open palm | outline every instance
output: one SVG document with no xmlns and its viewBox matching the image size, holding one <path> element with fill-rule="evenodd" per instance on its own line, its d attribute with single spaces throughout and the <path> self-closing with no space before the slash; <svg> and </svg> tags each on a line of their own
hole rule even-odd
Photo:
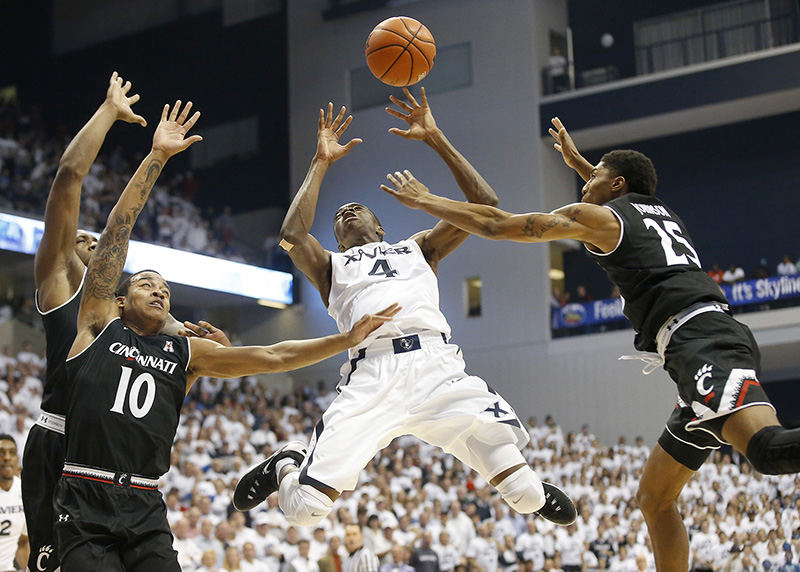
<svg viewBox="0 0 800 572">
<path fill-rule="evenodd" d="M 333 113 L 333 104 L 329 102 L 327 114 L 320 108 L 318 132 L 318 138 L 316 155 L 318 158 L 332 163 L 344 156 L 357 144 L 362 142 L 360 138 L 351 139 L 347 144 L 343 145 L 339 144 L 339 139 L 346 130 L 352 121 L 352 114 L 344 119 L 346 109 L 343 105 L 335 119 Z"/>
<path fill-rule="evenodd" d="M 187 120 L 193 104 L 190 100 L 181 111 L 181 101 L 177 100 L 171 111 L 168 104 L 164 106 L 160 122 L 154 134 L 153 141 L 153 150 L 161 151 L 171 156 L 181 152 L 196 142 L 203 140 L 200 135 L 185 136 L 194 125 L 200 116 L 200 112 L 196 112 Z"/>
</svg>

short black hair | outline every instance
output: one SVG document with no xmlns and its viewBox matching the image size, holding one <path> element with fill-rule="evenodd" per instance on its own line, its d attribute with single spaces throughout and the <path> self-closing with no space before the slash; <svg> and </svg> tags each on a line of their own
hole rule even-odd
<svg viewBox="0 0 800 572">
<path fill-rule="evenodd" d="M 140 274 L 147 272 L 151 272 L 156 274 L 161 275 L 157 270 L 149 269 L 145 269 L 136 272 L 132 274 L 121 282 L 116 289 L 115 296 L 123 296 L 123 297 L 127 295 L 131 284 L 134 277 Z"/>
<path fill-rule="evenodd" d="M 12 435 L 5 433 L 1 433 L 0 436 L 0 441 L 4 441 L 5 440 L 10 441 L 15 444 L 13 446 L 17 447 L 17 445 L 16 441 Z"/>
<path fill-rule="evenodd" d="M 600 159 L 615 175 L 624 177 L 628 187 L 628 192 L 646 195 L 654 196 L 656 192 L 657 176 L 655 168 L 651 160 L 645 155 L 637 151 L 626 149 L 609 151 Z"/>
</svg>

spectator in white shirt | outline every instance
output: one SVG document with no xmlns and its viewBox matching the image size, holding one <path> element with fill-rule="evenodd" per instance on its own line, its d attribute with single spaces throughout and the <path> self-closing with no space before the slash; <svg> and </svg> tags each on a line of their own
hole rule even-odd
<svg viewBox="0 0 800 572">
<path fill-rule="evenodd" d="M 722 279 L 724 284 L 732 284 L 745 279 L 745 273 L 743 269 L 735 264 L 731 264 L 728 268 L 723 274 L 723 278 Z"/>
<path fill-rule="evenodd" d="M 782 276 L 788 275 L 792 275 L 798 273 L 796 265 L 792 262 L 788 255 L 784 255 L 782 260 L 777 266 L 777 275 Z"/>
</svg>

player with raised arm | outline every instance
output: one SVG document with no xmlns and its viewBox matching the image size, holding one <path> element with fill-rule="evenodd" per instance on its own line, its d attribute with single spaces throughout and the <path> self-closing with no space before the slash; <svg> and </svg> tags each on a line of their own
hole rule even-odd
<svg viewBox="0 0 800 572">
<path fill-rule="evenodd" d="M 28 569 L 53 572 L 60 566 L 53 528 L 53 494 L 63 466 L 66 395 L 63 365 L 76 334 L 77 318 L 86 267 L 97 242 L 93 235 L 78 228 L 79 210 L 82 183 L 95 160 L 108 131 L 117 120 L 146 126 L 146 120 L 133 112 L 132 105 L 140 99 L 138 95 L 129 95 L 132 85 L 114 72 L 111 76 L 104 101 L 67 147 L 62 156 L 49 194 L 45 212 L 44 231 L 35 256 L 34 276 L 36 289 L 35 300 L 45 329 L 47 363 L 40 415 L 28 436 L 23 456 L 22 491 L 31 550 Z M 230 346 L 224 333 L 210 325 L 205 329 L 187 321 L 183 326 L 170 316 L 165 327 L 166 331 L 183 335 L 200 335 Z"/>
<path fill-rule="evenodd" d="M 436 271 L 441 260 L 461 244 L 469 235 L 444 221 L 395 244 L 384 240 L 385 230 L 372 210 L 356 202 L 339 207 L 332 222 L 339 252 L 326 251 L 311 233 L 320 187 L 327 169 L 361 141 L 355 138 L 343 145 L 338 142 L 352 121 L 343 107 L 335 117 L 332 104 L 319 112 L 317 148 L 306 177 L 286 214 L 281 232 L 282 244 L 296 265 L 316 287 L 340 331 L 347 331 L 360 313 L 377 311 L 388 298 L 404 305 L 391 324 L 381 327 L 350 352 L 350 360 L 341 368 L 340 392 L 315 428 L 310 444 L 291 442 L 243 475 L 234 493 L 234 507 L 247 511 L 278 489 L 280 505 L 290 523 L 311 527 L 326 517 L 341 492 L 355 488 L 359 474 L 373 456 L 394 438 L 408 433 L 445 450 L 479 472 L 517 512 L 536 513 L 561 525 L 575 520 L 573 502 L 557 487 L 542 483 L 520 452 L 530 438 L 510 405 L 482 379 L 466 374 L 460 348 L 449 342 L 450 327 L 440 310 Z M 497 204 L 496 193 L 438 129 L 423 90 L 421 104 L 405 89 L 407 102 L 391 98 L 401 110 L 386 110 L 409 124 L 406 130 L 394 128 L 390 132 L 425 142 L 443 158 L 468 200 L 484 204 Z"/>
<path fill-rule="evenodd" d="M 104 101 L 67 147 L 62 156 L 46 203 L 44 231 L 35 256 L 34 277 L 36 290 L 35 301 L 43 322 L 45 332 L 47 365 L 44 382 L 40 416 L 29 432 L 23 455 L 22 491 L 30 543 L 30 560 L 27 564 L 30 570 L 52 572 L 58 568 L 59 562 L 53 530 L 53 493 L 61 472 L 64 455 L 64 417 L 66 405 L 63 363 L 75 336 L 78 310 L 86 266 L 97 241 L 92 234 L 78 229 L 80 199 L 83 180 L 88 173 L 111 126 L 118 120 L 147 126 L 145 119 L 134 113 L 131 106 L 139 99 L 138 95 L 128 95 L 132 85 L 114 72 L 111 76 Z"/>
<path fill-rule="evenodd" d="M 61 567 L 65 572 L 91 570 L 179 570 L 161 494 L 157 488 L 158 478 L 168 470 L 170 452 L 185 395 L 199 376 L 208 375 L 229 378 L 258 373 L 284 371 L 316 363 L 356 344 L 400 309 L 394 304 L 378 315 L 359 319 L 347 333 L 310 340 L 282 342 L 271 346 L 226 347 L 203 337 L 182 337 L 160 333 L 170 313 L 170 289 L 156 271 L 146 270 L 135 273 L 118 286 L 127 253 L 131 230 L 167 160 L 202 138 L 198 135 L 186 136 L 200 114 L 190 116 L 191 101 L 182 108 L 179 100 L 173 108 L 165 105 L 150 151 L 131 179 L 110 214 L 88 268 L 78 316 L 77 334 L 66 362 L 66 375 L 70 388 L 66 419 L 66 456 L 55 499 L 55 528 L 61 555 Z"/>
<path fill-rule="evenodd" d="M 746 455 L 755 469 L 766 474 L 784 474 L 800 472 L 800 429 L 784 429 L 758 380 L 760 352 L 749 328 L 732 318 L 725 296 L 716 283 L 702 270 L 698 254 L 681 219 L 655 195 L 657 176 L 651 160 L 637 151 L 617 150 L 605 154 L 595 166 L 582 157 L 557 117 L 550 131 L 566 163 L 585 179 L 581 203 L 568 205 L 549 213 L 512 214 L 490 206 L 473 205 L 435 196 L 407 170 L 387 175 L 392 185 L 381 188 L 407 206 L 427 212 L 469 232 L 491 239 L 535 243 L 567 238 L 579 240 L 618 287 L 625 302 L 624 312 L 634 327 L 636 349 L 656 353 L 678 388 L 678 402 L 647 462 L 636 495 L 648 526 L 659 572 L 688 570 L 689 538 L 676 504 L 681 490 L 713 450 L 727 443 Z"/>
</svg>

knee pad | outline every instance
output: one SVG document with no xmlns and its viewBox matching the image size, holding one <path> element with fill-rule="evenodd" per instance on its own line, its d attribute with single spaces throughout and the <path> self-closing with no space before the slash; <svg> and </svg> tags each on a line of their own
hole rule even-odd
<svg viewBox="0 0 800 572">
<path fill-rule="evenodd" d="M 542 483 L 533 469 L 527 465 L 515 471 L 498 484 L 497 488 L 508 505 L 521 514 L 529 514 L 537 511 L 544 506 L 545 496 Z"/>
<path fill-rule="evenodd" d="M 769 426 L 763 428 L 753 435 L 748 444 L 746 454 L 747 458 L 756 470 L 764 474 L 774 475 L 783 474 L 790 474 L 800 472 L 800 429 L 789 430 L 779 426 Z"/>
<path fill-rule="evenodd" d="M 300 473 L 296 471 L 285 476 L 281 482 L 279 489 L 279 505 L 286 517 L 289 525 L 311 527 L 322 521 L 332 510 L 333 502 L 326 494 L 309 485 L 299 484 L 298 477 Z"/>
</svg>

